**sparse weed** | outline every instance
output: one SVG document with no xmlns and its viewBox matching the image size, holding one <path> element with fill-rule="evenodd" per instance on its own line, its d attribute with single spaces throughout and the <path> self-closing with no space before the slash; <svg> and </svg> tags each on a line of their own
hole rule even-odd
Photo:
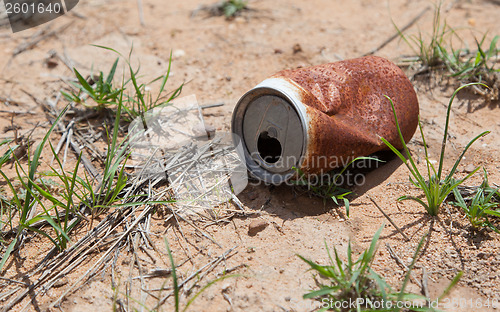
<svg viewBox="0 0 500 312">
<path fill-rule="evenodd" d="M 476 172 L 480 168 L 478 167 L 462 179 L 458 180 L 452 179 L 455 173 L 461 160 L 466 152 L 475 141 L 489 133 L 490 131 L 483 132 L 471 140 L 466 146 L 456 161 L 449 173 L 442 180 L 446 144 L 448 137 L 448 130 L 451 106 L 455 97 L 459 91 L 466 87 L 479 84 L 477 83 L 470 83 L 455 90 L 449 102 L 444 130 L 443 140 L 441 146 L 438 171 L 434 166 L 429 158 L 427 146 L 421 124 L 419 119 L 419 127 L 423 142 L 425 154 L 425 161 L 427 169 L 427 181 L 420 172 L 405 142 L 402 134 L 399 125 L 394 105 L 391 99 L 388 97 L 392 107 L 396 123 L 399 136 L 407 158 L 389 142 L 385 138 L 380 138 L 403 162 L 411 173 L 410 182 L 417 187 L 424 191 L 426 202 L 419 198 L 411 196 L 402 196 L 397 200 L 414 200 L 423 206 L 431 216 L 436 216 L 442 203 L 453 190 Z"/>
<path fill-rule="evenodd" d="M 247 1 L 241 0 L 223 0 L 219 5 L 220 10 L 221 10 L 226 17 L 227 18 L 233 17 L 237 15 L 242 11 L 247 8 Z"/>
<path fill-rule="evenodd" d="M 336 248 L 334 248 L 335 259 L 333 258 L 325 240 L 325 244 L 330 261 L 330 265 L 320 265 L 299 255 L 297 256 L 304 261 L 315 271 L 322 277 L 328 279 L 329 284 L 323 284 L 316 281 L 320 289 L 308 293 L 304 295 L 304 299 L 312 299 L 329 298 L 328 302 L 332 302 L 331 307 L 336 307 L 335 302 L 354 302 L 359 298 L 365 298 L 375 302 L 388 301 L 387 294 L 390 289 L 390 287 L 381 276 L 372 270 L 370 266 L 375 256 L 377 241 L 383 229 L 383 225 L 375 234 L 372 240 L 370 247 L 362 253 L 355 262 L 352 258 L 351 242 L 349 242 L 347 253 L 347 262 L 344 262 L 339 256 Z M 325 308 L 319 311 L 325 311 L 329 309 Z M 356 309 L 351 310 L 356 312 Z"/>
<path fill-rule="evenodd" d="M 183 285 L 179 282 L 176 267 L 170 247 L 166 236 L 164 239 L 171 266 L 171 274 L 173 285 L 173 293 L 174 297 L 175 307 L 174 311 L 177 312 L 182 311 L 183 312 L 187 311 L 190 305 L 205 291 L 210 287 L 218 282 L 228 278 L 236 277 L 240 276 L 236 274 L 224 275 L 216 279 L 211 281 L 208 283 L 192 296 L 188 300 L 184 307 L 181 311 L 180 301 L 181 289 Z"/>
<path fill-rule="evenodd" d="M 442 1 L 436 4 L 434 12 L 432 31 L 427 37 L 420 32 L 416 35 L 404 35 L 394 23 L 394 25 L 403 41 L 412 49 L 422 67 L 419 73 L 433 69 L 446 70 L 450 76 L 455 78 L 463 84 L 474 82 L 485 83 L 489 88 L 480 85 L 474 86 L 474 91 L 484 96 L 487 95 L 489 100 L 498 100 L 500 97 L 500 69 L 496 69 L 495 66 L 499 57 L 499 51 L 497 44 L 500 36 L 495 36 L 491 41 L 486 49 L 484 46 L 486 44 L 487 34 L 483 35 L 481 40 L 475 40 L 476 51 L 466 48 L 455 49 L 452 43 L 453 39 L 458 39 L 462 45 L 466 45 L 455 30 L 448 25 L 441 13 Z"/>
<path fill-rule="evenodd" d="M 455 32 L 448 26 L 445 20 L 442 19 L 441 12 L 441 2 L 435 6 L 433 21 L 432 32 L 428 37 L 424 35 L 419 31 L 418 35 L 405 36 L 395 24 L 394 25 L 403 41 L 412 49 L 414 54 L 418 57 L 418 61 L 424 66 L 429 67 L 435 67 L 443 64 L 440 51 L 440 48 L 443 47 L 449 36 Z"/>
<path fill-rule="evenodd" d="M 117 54 L 124 59 L 127 64 L 130 77 L 128 80 L 123 80 L 120 88 L 113 87 L 113 81 L 119 59 L 118 57 L 112 66 L 108 75 L 105 80 L 102 71 L 93 85 L 89 84 L 75 67 L 74 71 L 79 83 L 73 83 L 72 85 L 79 90 L 77 94 L 72 92 L 71 94 L 62 91 L 63 96 L 70 101 L 83 104 L 89 107 L 100 109 L 116 107 L 119 97 L 123 96 L 122 103 L 122 117 L 125 121 L 130 122 L 138 117 L 143 117 L 148 110 L 169 103 L 174 99 L 180 95 L 184 84 L 165 95 L 165 88 L 171 72 L 172 53 L 170 56 L 168 68 L 166 73 L 154 79 L 148 83 L 142 83 L 138 82 L 140 66 L 136 71 L 131 67 L 130 59 L 134 48 L 131 49 L 127 58 L 114 49 L 108 47 L 95 45 L 96 47 L 108 50 Z M 155 96 L 148 90 L 150 85 L 161 80 L 159 93 Z M 123 93 L 131 82 L 134 91 L 130 94 Z M 88 104 L 83 94 L 91 98 L 97 105 Z"/>
<path fill-rule="evenodd" d="M 18 190 L 0 168 L 0 172 L 10 189 L 13 197 L 10 201 L 11 207 L 18 211 L 19 218 L 16 236 L 7 249 L 0 263 L 0 270 L 20 240 L 25 230 L 33 231 L 46 237 L 60 250 L 65 249 L 70 239 L 68 235 L 81 219 L 73 217 L 81 215 L 81 208 L 88 208 L 94 216 L 121 199 L 119 196 L 126 184 L 127 179 L 124 170 L 124 164 L 127 157 L 127 139 L 122 143 L 118 142 L 120 117 L 123 99 L 123 91 L 117 100 L 116 116 L 112 135 L 108 139 L 108 151 L 104 166 L 104 170 L 97 185 L 85 175 L 85 179 L 78 176 L 78 169 L 82 158 L 79 157 L 74 168 L 70 172 L 66 172 L 58 156 L 50 143 L 50 148 L 57 164 L 57 168 L 50 167 L 50 171 L 42 173 L 46 177 L 54 178 L 53 182 L 59 184 L 62 190 L 56 195 L 48 189 L 48 183 L 45 178 L 40 181 L 38 169 L 40 162 L 41 152 L 46 144 L 53 129 L 65 113 L 68 107 L 63 110 L 36 149 L 32 157 L 28 161 L 28 169 L 25 169 L 19 160 L 15 158 L 16 178 L 25 196 L 20 196 Z M 34 225 L 42 221 L 50 225 L 49 230 L 42 230 Z M 7 221 L 12 225 L 12 214 Z M 42 208 L 41 212 L 36 211 L 37 207 Z"/>
<path fill-rule="evenodd" d="M 73 69 L 79 84 L 71 82 L 74 87 L 78 89 L 78 93 L 71 93 L 71 94 L 61 91 L 63 95 L 67 100 L 84 105 L 88 107 L 95 107 L 94 105 L 88 104 L 86 98 L 81 95 L 85 94 L 97 104 L 96 108 L 101 109 L 105 108 L 112 104 L 115 104 L 118 97 L 123 89 L 113 87 L 113 80 L 119 59 L 118 57 L 113 64 L 107 77 L 105 79 L 102 70 L 97 78 L 91 75 L 89 79 L 90 83 L 84 78 L 76 68 Z"/>
<path fill-rule="evenodd" d="M 469 49 L 460 49 L 454 50 L 451 48 L 447 49 L 444 45 L 439 45 L 439 50 L 440 56 L 451 76 L 465 83 L 470 82 L 480 82 L 492 87 L 488 89 L 483 87 L 481 92 L 485 94 L 489 94 L 490 99 L 495 100 L 499 98 L 498 90 L 500 81 L 498 75 L 500 69 L 495 69 L 495 65 L 498 58 L 499 50 L 497 47 L 497 43 L 500 38 L 500 36 L 495 36 L 489 44 L 488 50 L 483 48 L 484 43 L 485 45 L 486 33 L 480 41 L 476 40 L 477 51 L 472 51 Z"/>
<path fill-rule="evenodd" d="M 182 84 L 177 88 L 165 95 L 163 94 L 165 90 L 166 84 L 170 76 L 172 59 L 172 51 L 170 54 L 169 63 L 167 71 L 165 74 L 154 79 L 150 82 L 146 84 L 138 82 L 139 67 L 135 72 L 133 69 L 130 62 L 132 51 L 132 48 L 127 59 L 122 56 L 126 61 L 130 75 L 130 80 L 125 82 L 124 86 L 130 81 L 132 82 L 134 93 L 131 95 L 126 95 L 126 102 L 123 106 L 123 109 L 126 114 L 127 120 L 129 122 L 138 117 L 140 117 L 144 120 L 144 114 L 149 110 L 159 106 L 167 104 L 176 98 L 181 94 L 184 84 Z M 157 95 L 153 96 L 149 90 L 148 92 L 149 85 L 157 81 L 161 81 L 160 88 Z M 95 46 L 97 47 L 112 51 L 121 56 L 121 54 L 115 50 L 108 47 L 100 46 Z"/>
<path fill-rule="evenodd" d="M 17 146 L 13 146 L 15 147 L 9 147 L 5 152 L 0 158 L 0 168 L 6 163 L 12 160 L 14 150 L 15 150 Z M 0 146 L 6 145 L 10 143 L 12 141 L 7 139 L 6 139 L 1 142 L 0 141 Z"/>
<path fill-rule="evenodd" d="M 458 189 L 453 189 L 454 196 L 456 201 L 450 203 L 463 209 L 466 216 L 471 223 L 473 229 L 478 230 L 484 227 L 487 227 L 500 234 L 500 230 L 493 225 L 490 220 L 490 217 L 500 217 L 500 210 L 496 209 L 496 208 L 500 207 L 500 204 L 497 200 L 499 188 L 494 189 L 489 186 L 487 174 L 486 170 L 483 167 L 484 175 L 483 182 L 478 188 L 472 199 L 466 201 Z"/>
<path fill-rule="evenodd" d="M 248 2 L 247 0 L 219 0 L 218 2 L 208 5 L 201 5 L 196 9 L 192 11 L 192 16 L 198 15 L 198 12 L 204 12 L 208 17 L 212 17 L 225 16 L 227 20 L 231 20 L 240 15 L 243 11 L 248 10 L 252 10 L 247 6 Z"/>
<path fill-rule="evenodd" d="M 61 112 L 32 155 L 28 152 L 28 168 L 13 154 L 16 146 L 10 147 L 0 158 L 0 173 L 12 194 L 12 199 L 0 198 L 0 228 L 3 229 L 6 223 L 17 234 L 7 247 L 0 261 L 0 272 L 12 252 L 23 239 L 26 231 L 34 232 L 46 237 L 60 250 L 66 249 L 69 241 L 69 233 L 83 217 L 83 213 L 91 213 L 93 217 L 110 207 L 146 204 L 138 198 L 143 198 L 141 194 L 132 195 L 138 199 L 116 205 L 116 202 L 123 200 L 124 189 L 127 184 L 127 176 L 125 172 L 125 164 L 129 154 L 127 137 L 120 141 L 120 122 L 125 118 L 130 120 L 144 114 L 149 109 L 169 102 L 180 94 L 182 85 L 167 96 L 162 95 L 171 70 L 171 57 L 167 73 L 152 81 L 161 80 L 160 92 L 154 98 L 151 93 L 146 91 L 146 84 L 138 84 L 137 79 L 138 70 L 133 70 L 128 60 L 126 60 L 130 73 L 130 80 L 123 79 L 120 88 L 112 86 L 119 59 L 117 57 L 106 78 L 102 72 L 93 84 L 86 81 L 75 68 L 75 74 L 79 83 L 74 85 L 79 93 L 64 93 L 65 99 L 91 107 L 87 99 L 94 101 L 96 109 L 111 109 L 115 113 L 112 133 L 107 133 L 107 153 L 102 174 L 97 177 L 79 176 L 78 171 L 82 155 L 78 159 L 73 169 L 66 171 L 56 152 L 50 143 L 49 138 L 55 126 L 68 110 L 68 106 Z M 56 162 L 56 167 L 44 172 L 38 171 L 42 149 L 48 144 Z M 13 160 L 16 171 L 15 181 L 11 181 L 2 169 L 2 165 Z M 126 95 L 126 87 L 129 82 L 133 87 L 133 96 Z M 55 192 L 49 188 L 55 182 L 60 190 Z M 7 145 L 11 141 L 5 140 L 0 142 L 0 146 Z M 40 228 L 40 222 L 47 223 L 50 227 Z M 118 53 L 111 48 L 99 47 Z M 17 220 L 12 220 L 15 214 Z M 154 203 L 165 203 L 159 201 Z"/>
<path fill-rule="evenodd" d="M 14 249 L 20 240 L 25 230 L 30 230 L 40 234 L 48 238 L 57 246 L 61 248 L 69 238 L 56 222 L 47 210 L 42 213 L 35 216 L 31 216 L 39 202 L 34 194 L 36 187 L 34 182 L 38 167 L 40 163 L 40 159 L 41 153 L 53 130 L 57 123 L 65 113 L 68 108 L 67 106 L 59 115 L 54 122 L 52 126 L 46 134 L 35 150 L 32 157 L 28 159 L 28 165 L 27 172 L 20 163 L 18 159 L 15 159 L 16 172 L 20 182 L 26 191 L 26 197 L 21 200 L 16 193 L 16 190 L 7 175 L 0 168 L 0 173 L 13 193 L 12 203 L 16 208 L 19 215 L 19 223 L 17 232 L 15 237 L 7 248 L 0 262 L 0 271 Z M 53 228 L 56 233 L 57 239 L 52 238 L 48 232 L 40 230 L 32 225 L 40 220 L 45 220 Z M 23 177 L 28 177 L 25 183 Z"/>
<path fill-rule="evenodd" d="M 118 141 L 120 120 L 123 104 L 123 91 L 118 100 L 118 104 L 114 122 L 113 131 L 111 138 L 107 132 L 108 139 L 107 154 L 104 163 L 104 170 L 100 177 L 99 183 L 95 189 L 93 181 L 85 173 L 85 179 L 75 176 L 78 184 L 82 186 L 85 191 L 85 195 L 80 199 L 83 204 L 91 210 L 93 216 L 98 215 L 119 199 L 119 195 L 127 183 L 127 177 L 124 171 L 126 161 L 129 155 L 128 150 L 128 141 L 126 138 L 120 142 Z"/>
<path fill-rule="evenodd" d="M 9 225 L 11 230 L 12 228 L 12 214 L 14 207 L 10 199 L 9 199 L 3 194 L 3 190 L 0 190 L 0 233 L 2 233 L 3 232 L 6 225 Z M 2 243 L 2 237 L 0 234 L 0 243 Z"/>
<path fill-rule="evenodd" d="M 500 38 L 500 36 L 495 36 L 489 44 L 489 48 L 485 50 L 483 46 L 486 39 L 486 33 L 481 40 L 476 42 L 477 51 L 472 51 L 468 49 L 447 50 L 446 47 L 439 46 L 440 53 L 446 65 L 452 76 L 456 77 L 460 80 L 465 80 L 476 79 L 480 82 L 484 81 L 484 75 L 495 72 L 499 72 L 500 70 L 494 68 L 495 63 L 491 63 L 492 59 L 497 57 L 499 51 L 497 47 L 497 43 Z"/>
<path fill-rule="evenodd" d="M 3 194 L 3 190 L 0 188 L 0 232 L 2 232 L 5 224 L 9 224 L 12 229 L 12 208 L 13 206 L 11 201 Z M 5 163 L 9 162 L 12 158 L 13 152 L 16 147 L 9 147 L 0 158 L 0 170 Z M 0 146 L 10 144 L 11 140 L 6 139 L 0 142 Z M 6 219 L 4 222 L 4 215 Z"/>
<path fill-rule="evenodd" d="M 330 310 L 346 312 L 363 311 L 390 311 L 398 312 L 402 310 L 402 306 L 412 311 L 436 311 L 433 307 L 428 305 L 426 301 L 431 299 L 421 295 L 406 292 L 411 273 L 414 267 L 427 235 L 423 236 L 420 240 L 399 290 L 395 292 L 384 278 L 378 274 L 371 268 L 376 252 L 378 239 L 384 227 L 384 224 L 373 237 L 369 248 L 362 253 L 355 262 L 352 258 L 351 242 L 349 242 L 347 253 L 347 262 L 343 261 L 339 256 L 336 248 L 334 248 L 335 260 L 325 243 L 330 261 L 330 265 L 320 265 L 299 255 L 297 255 L 322 277 L 328 280 L 329 284 L 324 284 L 316 280 L 319 289 L 303 295 L 303 299 L 313 299 L 321 301 L 321 307 L 318 311 L 325 311 Z M 463 272 L 459 272 L 440 296 L 438 302 L 442 300 L 458 282 Z M 407 304 L 401 305 L 395 304 L 395 302 L 402 302 Z M 349 305 L 345 303 L 355 303 Z"/>
<path fill-rule="evenodd" d="M 380 162 L 380 159 L 373 157 L 358 157 L 352 160 L 337 173 L 332 173 L 333 176 L 329 175 L 324 176 L 326 181 L 323 181 L 323 177 L 318 181 L 311 181 L 308 175 L 298 168 L 293 168 L 296 171 L 297 179 L 292 182 L 296 185 L 305 187 L 313 193 L 323 198 L 330 198 L 334 201 L 336 205 L 339 205 L 339 200 L 342 200 L 346 209 L 346 214 L 349 218 L 350 203 L 347 197 L 349 195 L 353 192 L 340 186 L 339 180 L 350 166 L 357 161 L 375 161 Z"/>
</svg>

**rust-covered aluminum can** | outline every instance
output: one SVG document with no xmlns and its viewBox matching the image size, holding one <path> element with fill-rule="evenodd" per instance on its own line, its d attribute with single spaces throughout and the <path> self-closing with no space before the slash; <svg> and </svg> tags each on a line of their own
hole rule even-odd
<svg viewBox="0 0 500 312">
<path fill-rule="evenodd" d="M 361 58 L 353 59 L 305 68 L 281 71 L 262 82 L 242 96 L 234 110 L 232 120 L 232 131 L 243 148 L 243 157 L 249 171 L 256 177 L 268 183 L 279 184 L 293 177 L 298 169 L 307 174 L 320 174 L 345 165 L 356 157 L 369 155 L 388 148 L 379 138 L 384 137 L 397 148 L 402 148 L 390 102 L 385 96 L 392 98 L 404 139 L 407 143 L 415 132 L 418 122 L 419 107 L 417 97 L 412 84 L 400 68 L 388 60 L 373 55 Z"/>
</svg>

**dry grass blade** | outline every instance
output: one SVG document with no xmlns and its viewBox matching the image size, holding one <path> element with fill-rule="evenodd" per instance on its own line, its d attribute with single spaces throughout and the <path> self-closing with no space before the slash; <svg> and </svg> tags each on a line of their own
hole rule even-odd
<svg viewBox="0 0 500 312">
<path fill-rule="evenodd" d="M 223 260 L 230 256 L 231 252 L 237 248 L 239 246 L 234 246 L 234 247 L 230 249 L 225 252 L 220 256 L 208 263 L 193 273 L 177 285 L 178 289 L 182 288 L 185 284 L 202 272 L 207 268 L 211 268 L 212 269 L 216 266 L 213 264 L 217 264 L 219 263 Z M 161 299 L 153 309 L 154 310 L 158 310 L 160 306 L 161 306 L 165 303 L 167 299 L 174 295 L 175 289 Z"/>
</svg>

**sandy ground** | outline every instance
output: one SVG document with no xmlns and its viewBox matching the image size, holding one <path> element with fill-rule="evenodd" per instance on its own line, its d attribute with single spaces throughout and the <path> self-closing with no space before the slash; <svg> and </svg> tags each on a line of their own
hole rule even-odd
<svg viewBox="0 0 500 312">
<path fill-rule="evenodd" d="M 343 256 L 351 239 L 356 254 L 368 247 L 375 231 L 385 222 L 373 268 L 396 289 L 400 286 L 405 272 L 390 256 L 386 245 L 390 245 L 401 260 L 408 264 L 422 235 L 430 233 L 408 288 L 419 293 L 416 281 L 420 281 L 424 266 L 428 274 L 431 296 L 435 299 L 459 270 L 465 274 L 447 300 L 449 311 L 493 311 L 475 303 L 500 299 L 500 238 L 494 233 L 474 235 L 462 214 L 455 208 L 445 205 L 438 219 L 433 220 L 414 202 L 396 202 L 398 196 L 420 194 L 408 181 L 408 170 L 395 158 L 366 176 L 366 183 L 354 189 L 356 194 L 351 203 L 351 214 L 348 219 L 343 208 L 291 187 L 250 186 L 238 196 L 248 213 L 213 223 L 198 223 L 206 237 L 182 221 L 177 225 L 164 221 L 165 216 L 153 216 L 151 227 L 154 249 L 140 249 L 138 261 L 125 251 L 116 255 L 114 271 L 107 267 L 75 292 L 70 292 L 59 306 L 48 308 L 99 256 L 97 252 L 65 276 L 58 285 L 43 295 L 29 296 L 13 308 L 19 310 L 104 311 L 123 307 L 150 310 L 169 291 L 170 277 L 152 277 L 141 285 L 140 279 L 134 279 L 131 290 L 123 288 L 128 276 L 138 277 L 138 264 L 144 272 L 157 268 L 170 268 L 163 236 L 169 240 L 181 277 L 185 278 L 234 247 L 230 257 L 223 258 L 206 276 L 199 276 L 188 283 L 185 289 L 194 286 L 191 296 L 203 285 L 229 271 L 241 275 L 215 283 L 193 302 L 192 311 L 312 311 L 318 304 L 301 297 L 315 286 L 307 265 L 298 258 L 297 253 L 323 264 L 328 263 L 325 245 L 336 247 Z M 67 64 L 88 75 L 91 68 L 107 71 L 117 55 L 89 45 L 105 45 L 127 55 L 133 45 L 132 64 L 140 64 L 145 80 L 162 74 L 167 70 L 169 54 L 173 52 L 172 74 L 168 84 L 170 90 L 186 81 L 182 95 L 195 94 L 200 104 L 225 103 L 222 107 L 204 110 L 205 118 L 220 131 L 228 131 L 233 107 L 242 94 L 273 73 L 283 69 L 301 67 L 357 57 L 375 48 L 395 33 L 392 21 L 400 26 L 406 24 L 426 7 L 434 5 L 429 1 L 284 1 L 249 1 L 251 10 L 231 21 L 221 17 L 207 17 L 201 12 L 192 17 L 192 11 L 211 2 L 198 0 L 176 1 L 143 1 L 145 25 L 141 26 L 136 1 L 93 1 L 83 1 L 70 13 L 47 25 L 12 35 L 9 28 L 0 29 L 0 110 L 31 111 L 35 114 L 0 114 L 1 138 L 12 138 L 14 133 L 9 126 L 16 125 L 20 133 L 27 133 L 38 123 L 32 137 L 36 140 L 42 137 L 49 125 L 41 107 L 35 100 L 55 99 L 67 78 L 73 76 Z M 500 116 L 498 103 L 487 103 L 479 97 L 463 94 L 452 109 L 451 136 L 445 164 L 449 168 L 467 142 L 480 131 L 491 130 L 491 134 L 479 140 L 468 153 L 459 169 L 458 176 L 464 176 L 471 166 L 483 166 L 488 170 L 491 183 L 500 181 L 499 164 Z M 420 111 L 432 158 L 437 160 L 448 99 L 453 91 L 454 81 L 445 77 L 427 77 L 414 80 L 420 104 Z M 462 38 L 472 44 L 472 38 L 487 32 L 490 39 L 499 32 L 500 5 L 494 0 L 447 1 L 443 6 L 447 22 L 461 33 Z M 0 276 L 34 282 L 25 275 L 34 269 L 51 248 L 50 242 L 35 237 L 26 243 Z M 398 63 L 403 55 L 412 55 L 411 51 L 403 41 L 395 40 L 375 54 Z M 46 26 L 57 32 L 14 57 L 14 50 Z M 432 8 L 406 33 L 431 32 Z M 367 197 L 373 198 L 411 240 L 406 242 Z M 256 220 L 264 221 L 268 226 L 254 236 L 248 234 L 249 225 Z M 424 157 L 417 133 L 409 146 L 415 154 Z M 55 57 L 55 66 L 49 68 L 47 60 L 54 51 L 67 62 Z M 169 298 L 160 310 L 173 311 L 173 299 Z M 479 185 L 482 176 L 477 173 L 466 185 Z M 451 303 L 460 298 L 466 300 L 459 309 Z M 74 234 L 76 239 L 82 236 L 85 228 Z M 112 279 L 118 286 L 113 290 Z M 409 76 L 413 71 L 405 67 Z M 187 302 L 183 294 L 181 303 Z"/>
</svg>

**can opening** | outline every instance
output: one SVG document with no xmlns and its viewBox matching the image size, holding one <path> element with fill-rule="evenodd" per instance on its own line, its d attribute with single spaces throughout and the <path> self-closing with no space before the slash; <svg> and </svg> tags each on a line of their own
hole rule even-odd
<svg viewBox="0 0 500 312">
<path fill-rule="evenodd" d="M 269 135 L 268 131 L 263 131 L 259 136 L 257 144 L 257 147 L 259 154 L 263 160 L 267 163 L 273 164 L 279 161 L 281 157 L 282 152 L 282 148 L 281 144 L 278 139 L 274 138 Z"/>
<path fill-rule="evenodd" d="M 306 152 L 307 138 L 307 125 L 304 105 L 296 98 L 297 88 L 290 82 L 278 82 L 275 84 L 258 86 L 245 94 L 238 102 L 234 110 L 232 120 L 232 130 L 235 135 L 235 145 L 241 144 L 242 149 L 240 157 L 245 160 L 245 164 L 252 175 L 268 183 L 279 184 L 287 180 L 297 172 L 293 168 L 301 166 L 302 155 Z"/>
</svg>

